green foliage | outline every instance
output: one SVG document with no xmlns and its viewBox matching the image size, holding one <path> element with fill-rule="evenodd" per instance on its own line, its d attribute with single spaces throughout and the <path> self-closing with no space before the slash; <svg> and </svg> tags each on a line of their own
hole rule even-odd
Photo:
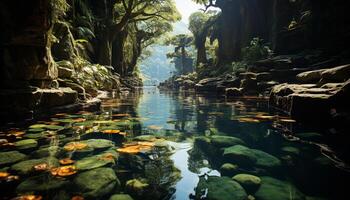
<svg viewBox="0 0 350 200">
<path fill-rule="evenodd" d="M 265 44 L 264 44 L 262 39 L 258 38 L 253 38 L 251 42 L 250 41 L 250 45 L 242 49 L 242 57 L 243 61 L 249 63 L 257 61 L 257 60 L 266 58 L 270 55 L 272 54 L 272 50 Z"/>
<path fill-rule="evenodd" d="M 70 7 L 66 0 L 50 0 L 50 4 L 52 19 L 55 22 L 61 17 L 65 16 L 67 11 L 68 11 Z"/>
</svg>

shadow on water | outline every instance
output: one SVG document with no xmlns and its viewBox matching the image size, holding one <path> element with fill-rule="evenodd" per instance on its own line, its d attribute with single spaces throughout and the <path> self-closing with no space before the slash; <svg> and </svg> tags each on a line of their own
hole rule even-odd
<svg viewBox="0 0 350 200">
<path fill-rule="evenodd" d="M 278 200 L 289 199 L 293 190 L 292 199 L 338 199 L 347 194 L 346 185 L 341 184 L 349 179 L 349 173 L 326 144 L 327 139 L 317 127 L 306 128 L 276 111 L 269 109 L 266 99 L 247 97 L 230 101 L 214 97 L 202 96 L 189 91 L 178 92 L 160 91 L 154 87 L 149 87 L 135 93 L 125 93 L 117 98 L 110 96 L 103 99 L 102 111 L 93 113 L 84 111 L 73 113 L 59 113 L 19 127 L 13 124 L 2 127 L 0 135 L 0 179 L 1 199 L 11 199 L 17 197 L 52 199 L 108 199 L 113 195 L 129 194 L 133 199 L 170 199 L 175 200 L 208 198 L 233 199 L 231 192 L 242 197 L 250 195 L 262 200 Z M 261 181 L 254 187 L 247 186 L 245 182 L 236 177 L 234 182 L 231 177 L 240 174 L 249 174 Z"/>
</svg>

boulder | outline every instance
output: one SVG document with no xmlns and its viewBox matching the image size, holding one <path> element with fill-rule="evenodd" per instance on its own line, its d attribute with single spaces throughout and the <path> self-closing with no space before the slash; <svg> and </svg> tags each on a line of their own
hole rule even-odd
<svg viewBox="0 0 350 200">
<path fill-rule="evenodd" d="M 17 151 L 9 151 L 7 152 L 0 152 L 0 166 L 11 164 L 18 162 L 26 158 L 26 155 L 21 153 Z"/>
<path fill-rule="evenodd" d="M 275 168 L 281 166 L 281 161 L 277 158 L 276 157 L 265 152 L 257 149 L 251 149 L 247 147 L 240 145 L 234 145 L 236 146 L 229 147 L 224 149 L 224 151 L 223 155 L 226 159 L 243 165 L 252 167 L 255 166 L 268 169 Z"/>
<path fill-rule="evenodd" d="M 247 194 L 240 184 L 233 180 L 227 177 L 220 177 L 210 176 L 206 179 L 205 177 L 201 177 L 197 186 L 195 190 L 196 194 L 196 199 L 201 199 L 205 195 L 205 199 L 212 200 L 246 200 L 247 198 Z"/>
<path fill-rule="evenodd" d="M 238 173 L 239 171 L 239 166 L 235 164 L 229 163 L 224 163 L 220 168 L 220 173 L 225 176 L 232 176 Z"/>
<path fill-rule="evenodd" d="M 347 81 L 350 77 L 350 64 L 345 65 L 341 66 L 340 66 L 329 69 L 322 71 L 321 78 L 322 78 L 321 82 L 324 83 L 339 83 Z"/>
<path fill-rule="evenodd" d="M 147 183 L 144 182 L 146 181 L 141 181 L 137 179 L 131 179 L 133 180 L 128 180 L 126 183 L 126 190 L 132 192 L 130 193 L 135 193 L 139 195 L 142 195 L 146 190 L 149 186 L 149 184 Z"/>
<path fill-rule="evenodd" d="M 36 140 L 32 139 L 26 139 L 24 140 L 20 140 L 14 143 L 15 147 L 20 150 L 23 150 L 35 148 L 37 147 L 38 143 Z"/>
<path fill-rule="evenodd" d="M 119 181 L 113 169 L 109 168 L 98 168 L 96 169 L 90 170 L 79 174 L 75 177 L 73 181 L 75 185 L 76 190 L 80 193 L 86 198 L 95 199 L 97 199 L 111 192 L 115 187 L 120 185 Z"/>
<path fill-rule="evenodd" d="M 261 177 L 261 185 L 258 190 L 255 194 L 254 196 L 255 196 L 257 200 L 291 200 L 289 199 L 298 200 L 305 200 L 305 197 L 295 186 L 288 182 L 279 180 L 271 177 Z"/>
<path fill-rule="evenodd" d="M 68 23 L 60 21 L 59 21 L 54 24 L 53 31 L 53 35 L 57 38 L 57 42 L 52 44 L 52 54 L 56 61 L 57 60 L 67 60 L 72 61 L 77 56 L 77 52 L 75 48 L 74 38 L 70 30 L 69 25 Z"/>
<path fill-rule="evenodd" d="M 53 158 L 48 157 L 50 158 L 36 159 L 22 161 L 11 166 L 10 170 L 15 172 L 19 174 L 20 175 L 27 175 L 35 171 L 34 166 L 41 164 L 47 164 L 48 166 L 48 168 L 55 167 L 59 166 L 59 163 L 57 159 L 52 157 Z"/>
<path fill-rule="evenodd" d="M 253 194 L 259 187 L 261 183 L 261 179 L 258 177 L 253 175 L 247 174 L 236 174 L 232 179 L 238 182 L 245 190 L 251 194 Z"/>
<path fill-rule="evenodd" d="M 31 177 L 21 182 L 16 189 L 17 193 L 32 192 L 46 192 L 52 190 L 57 190 L 60 188 L 64 187 L 69 182 L 64 179 L 59 179 L 55 177 L 51 177 L 45 174 L 42 174 L 42 175 Z"/>
<path fill-rule="evenodd" d="M 323 71 L 326 71 L 323 69 L 319 70 L 317 70 L 304 72 L 297 75 L 296 78 L 299 82 L 304 83 L 316 83 L 321 79 L 321 75 Z"/>
<path fill-rule="evenodd" d="M 83 158 L 83 159 L 76 161 L 76 163 L 75 164 L 78 170 L 89 170 L 102 167 L 105 166 L 110 166 L 115 164 L 115 160 L 116 158 L 111 154 L 107 154 L 107 153 L 105 154 L 97 155 Z"/>
<path fill-rule="evenodd" d="M 238 138 L 230 136 L 223 136 L 215 135 L 210 137 L 211 143 L 214 146 L 220 148 L 224 147 L 228 147 L 236 145 L 242 145 L 246 143 L 242 140 Z"/>
</svg>

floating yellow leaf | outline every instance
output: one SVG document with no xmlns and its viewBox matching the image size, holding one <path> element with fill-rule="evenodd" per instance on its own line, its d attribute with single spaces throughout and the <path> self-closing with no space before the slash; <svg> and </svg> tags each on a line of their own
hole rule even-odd
<svg viewBox="0 0 350 200">
<path fill-rule="evenodd" d="M 84 118 L 77 118 L 72 121 L 74 122 L 83 122 L 87 120 Z"/>
<path fill-rule="evenodd" d="M 24 135 L 26 133 L 24 131 L 12 130 L 8 132 L 7 136 L 11 136 L 20 137 Z"/>
<path fill-rule="evenodd" d="M 110 129 L 112 130 L 103 130 L 102 133 L 109 134 L 119 134 L 120 132 L 120 130 L 116 130 Z"/>
<path fill-rule="evenodd" d="M 63 177 L 72 175 L 76 173 L 77 173 L 76 166 L 72 165 L 67 165 L 69 166 L 64 166 L 56 168 L 51 169 L 51 174 L 54 176 L 59 176 Z"/>
<path fill-rule="evenodd" d="M 123 153 L 136 154 L 143 151 L 150 151 L 155 144 L 151 142 L 134 142 L 132 143 L 124 144 L 124 147 L 122 148 L 117 149 L 118 152 Z"/>
<path fill-rule="evenodd" d="M 111 161 L 112 159 L 112 162 L 115 158 L 115 156 L 111 153 L 106 153 L 102 155 L 103 156 L 99 158 L 102 160 Z"/>
<path fill-rule="evenodd" d="M 71 142 L 73 143 L 68 143 L 68 144 L 64 146 L 64 149 L 67 151 L 81 150 L 87 147 L 88 145 L 84 143 L 76 142 Z"/>
<path fill-rule="evenodd" d="M 10 176 L 10 173 L 4 172 L 0 172 L 0 180 L 3 180 Z"/>
<path fill-rule="evenodd" d="M 38 195 L 21 195 L 23 196 L 19 196 L 12 199 L 13 200 L 42 200 L 42 196 Z"/>
<path fill-rule="evenodd" d="M 42 164 L 35 165 L 33 168 L 37 171 L 46 171 L 48 168 L 48 164 L 46 163 L 40 163 Z"/>
<path fill-rule="evenodd" d="M 244 123 L 259 123 L 260 121 L 258 119 L 250 118 L 239 118 L 238 121 Z"/>
<path fill-rule="evenodd" d="M 60 160 L 59 159 L 59 163 L 62 165 L 69 165 L 74 163 L 76 161 L 69 159 L 71 158 L 65 158 Z"/>
</svg>

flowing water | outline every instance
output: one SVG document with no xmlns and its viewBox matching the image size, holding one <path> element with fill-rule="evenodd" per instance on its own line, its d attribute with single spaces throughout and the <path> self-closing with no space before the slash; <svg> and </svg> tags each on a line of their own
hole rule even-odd
<svg viewBox="0 0 350 200">
<path fill-rule="evenodd" d="M 84 111 L 76 113 L 59 113 L 31 123 L 9 124 L 1 128 L 0 137 L 0 199 L 107 199 L 116 194 L 128 194 L 134 199 L 171 199 L 175 200 L 196 199 L 259 199 L 263 200 L 306 199 L 342 199 L 347 193 L 347 183 L 350 177 L 344 166 L 332 153 L 325 143 L 326 138 L 320 134 L 324 131 L 313 128 L 306 128 L 280 113 L 269 108 L 266 99 L 251 97 L 229 101 L 224 99 L 197 95 L 192 92 L 161 92 L 153 86 L 134 93 L 125 93 L 117 98 L 111 95 L 103 100 L 102 111 L 96 113 Z M 237 173 L 254 175 L 257 181 L 242 180 L 236 177 Z M 234 175 L 239 184 L 233 187 L 231 179 Z M 116 195 L 113 199 L 122 199 L 126 197 Z"/>
</svg>

